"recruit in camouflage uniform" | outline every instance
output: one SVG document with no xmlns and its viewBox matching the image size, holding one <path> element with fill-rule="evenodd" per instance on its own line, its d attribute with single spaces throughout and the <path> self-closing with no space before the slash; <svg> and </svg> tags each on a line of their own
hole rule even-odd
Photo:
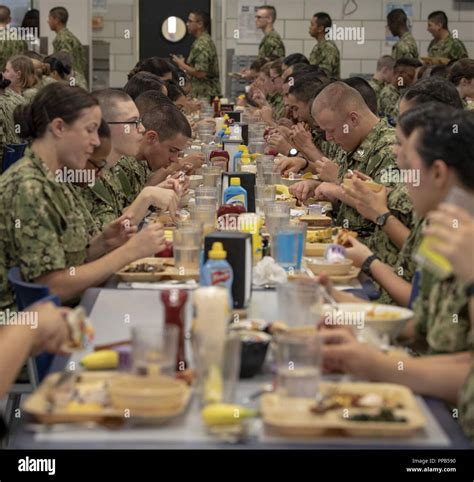
<svg viewBox="0 0 474 482">
<path fill-rule="evenodd" d="M 65 28 L 57 32 L 55 39 L 53 41 L 54 54 L 62 50 L 70 53 L 72 58 L 72 67 L 74 71 L 74 75 L 76 76 L 76 85 L 87 89 L 85 78 L 86 72 L 86 61 L 82 45 L 78 38 L 68 29 Z"/>
<path fill-rule="evenodd" d="M 186 63 L 198 71 L 206 73 L 206 77 L 202 78 L 192 77 L 192 95 L 195 97 L 211 97 L 218 96 L 220 92 L 219 69 L 217 51 L 214 43 L 209 33 L 203 32 L 193 43 Z"/>
<path fill-rule="evenodd" d="M 417 268 L 417 265 L 413 257 L 413 253 L 417 251 L 422 238 L 422 230 L 424 218 L 416 220 L 403 246 L 399 253 L 395 262 L 391 265 L 396 273 L 405 280 L 411 283 Z M 378 303 L 387 304 L 393 304 L 394 302 L 386 290 L 381 287 L 380 286 L 381 294 L 377 301 Z"/>
<path fill-rule="evenodd" d="M 464 431 L 465 435 L 474 443 L 474 406 L 473 402 L 474 398 L 474 362 L 461 390 L 458 402 L 459 416 L 459 422 Z"/>
<path fill-rule="evenodd" d="M 376 95 L 377 99 L 377 104 L 379 101 L 380 93 L 387 84 L 386 82 L 373 78 L 368 81 L 368 82 L 373 89 Z"/>
<path fill-rule="evenodd" d="M 369 176 L 376 182 L 382 183 L 380 179 L 389 171 L 397 168 L 393 151 L 393 147 L 396 142 L 395 131 L 392 127 L 390 127 L 385 119 L 380 119 L 357 148 L 353 151 L 344 155 L 338 175 L 339 180 L 341 183 L 349 170 L 357 170 Z M 345 204 L 341 203 L 337 214 L 336 225 L 358 232 L 362 242 L 365 242 L 364 238 L 373 234 L 375 226 L 372 222 L 366 219 L 353 208 Z M 390 182 L 384 185 L 391 186 Z"/>
<path fill-rule="evenodd" d="M 418 49 L 414 38 L 410 32 L 405 32 L 396 43 L 392 46 L 392 57 L 396 60 L 403 58 L 419 59 Z"/>
<path fill-rule="evenodd" d="M 27 102 L 25 98 L 8 87 L 1 96 L 0 94 L 0 166 L 2 165 L 4 148 L 6 144 L 15 144 L 23 142 L 15 130 L 15 128 L 13 117 L 13 113 L 16 107 Z"/>
<path fill-rule="evenodd" d="M 405 183 L 397 183 L 393 188 L 388 190 L 387 201 L 388 210 L 407 228 L 411 229 L 413 224 L 413 205 L 408 195 L 407 189 Z M 400 250 L 390 239 L 382 228 L 382 227 L 375 225 L 374 231 L 367 241 L 366 246 L 384 263 L 390 266 L 396 266 Z"/>
<path fill-rule="evenodd" d="M 6 64 L 8 59 L 15 55 L 20 55 L 27 51 L 28 47 L 27 42 L 23 40 L 0 40 L 0 64 L 1 72 L 5 71 Z"/>
<path fill-rule="evenodd" d="M 279 57 L 277 58 L 285 57 L 285 47 L 281 37 L 275 30 L 273 30 L 265 34 L 259 45 L 258 56 L 260 58 L 264 58 Z"/>
<path fill-rule="evenodd" d="M 415 314 L 415 329 L 419 338 L 428 345 L 424 347 L 430 354 L 443 353 L 454 353 L 473 349 L 469 339 L 471 327 L 468 311 L 468 301 L 464 291 L 464 284 L 451 277 L 443 280 L 424 268 L 420 268 L 419 294 L 413 305 L 413 310 Z"/>
<path fill-rule="evenodd" d="M 267 101 L 272 109 L 273 118 L 276 122 L 283 116 L 284 110 L 284 99 L 282 93 L 277 92 L 267 96 Z"/>
<path fill-rule="evenodd" d="M 116 166 L 116 172 L 126 200 L 128 206 L 132 203 L 144 188 L 151 172 L 147 160 L 138 160 L 132 156 L 122 156 Z"/>
<path fill-rule="evenodd" d="M 433 39 L 430 43 L 428 47 L 428 57 L 447 58 L 451 60 L 457 60 L 469 57 L 465 46 L 463 42 L 449 34 L 449 36 L 442 40 L 437 40 Z"/>
<path fill-rule="evenodd" d="M 399 102 L 402 96 L 402 92 L 391 84 L 387 84 L 380 93 L 378 101 L 378 109 L 379 115 L 384 116 L 391 116 L 395 119 L 399 116 Z"/>
<path fill-rule="evenodd" d="M 343 158 L 345 154 L 341 147 L 334 143 L 330 141 L 326 141 L 324 132 L 317 129 L 312 129 L 311 132 L 313 144 L 320 150 L 324 157 L 336 163 L 341 164 Z"/>
<path fill-rule="evenodd" d="M 310 64 L 318 66 L 326 72 L 328 76 L 338 79 L 340 78 L 340 54 L 337 45 L 331 40 L 319 40 L 312 50 L 309 59 Z"/>
<path fill-rule="evenodd" d="M 0 178 L 0 243 L 0 310 L 14 307 L 14 296 L 8 284 L 7 277 L 8 268 L 19 266 L 23 278 L 27 281 L 31 281 L 49 272 L 82 265 L 86 262 L 88 242 L 100 232 L 82 200 L 68 182 L 57 182 L 55 173 L 49 170 L 43 162 L 28 148 L 24 157 L 7 170 Z"/>
</svg>

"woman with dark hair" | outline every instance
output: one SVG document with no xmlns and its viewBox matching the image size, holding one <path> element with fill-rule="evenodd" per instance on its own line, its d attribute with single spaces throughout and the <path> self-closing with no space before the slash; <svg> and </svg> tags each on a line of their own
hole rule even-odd
<svg viewBox="0 0 474 482">
<path fill-rule="evenodd" d="M 448 79 L 454 84 L 466 108 L 470 110 L 474 109 L 474 59 L 460 59 L 451 66 Z"/>
<path fill-rule="evenodd" d="M 55 83 L 43 88 L 31 102 L 17 108 L 14 114 L 15 123 L 19 125 L 23 137 L 32 141 L 24 156 L 5 172 L 0 179 L 0 216 L 2 220 L 0 227 L 0 309 L 14 308 L 15 300 L 7 279 L 7 270 L 15 265 L 20 268 L 23 279 L 48 286 L 51 293 L 59 296 L 62 301 L 71 303 L 88 287 L 99 285 L 115 272 L 134 260 L 159 252 L 164 246 L 164 234 L 161 225 L 154 225 L 132 236 L 135 229 L 124 228 L 125 216 L 107 225 L 100 234 L 95 222 L 72 184 L 74 180 L 84 173 L 88 160 L 100 143 L 98 132 L 101 121 L 101 110 L 96 99 L 81 88 Z"/>
</svg>

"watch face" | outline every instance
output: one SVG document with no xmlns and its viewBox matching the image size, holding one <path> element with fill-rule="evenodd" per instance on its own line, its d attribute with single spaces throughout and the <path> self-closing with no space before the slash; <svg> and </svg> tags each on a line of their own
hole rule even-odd
<svg viewBox="0 0 474 482">
<path fill-rule="evenodd" d="M 296 156 L 298 152 L 296 148 L 291 148 L 289 152 L 290 156 Z"/>
</svg>

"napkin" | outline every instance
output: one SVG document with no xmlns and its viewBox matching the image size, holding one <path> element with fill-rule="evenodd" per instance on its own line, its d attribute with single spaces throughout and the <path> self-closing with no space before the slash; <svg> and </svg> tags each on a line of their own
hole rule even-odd
<svg viewBox="0 0 474 482">
<path fill-rule="evenodd" d="M 283 283 L 287 281 L 287 274 L 283 268 L 276 263 L 272 257 L 266 256 L 262 260 L 258 262 L 254 268 L 253 275 L 253 285 L 259 286 L 269 284 L 278 284 Z"/>
</svg>

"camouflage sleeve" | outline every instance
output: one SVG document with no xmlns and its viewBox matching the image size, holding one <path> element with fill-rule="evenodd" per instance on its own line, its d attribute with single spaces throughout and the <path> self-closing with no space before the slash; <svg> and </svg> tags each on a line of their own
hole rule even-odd
<svg viewBox="0 0 474 482">
<path fill-rule="evenodd" d="M 68 236 L 62 236 L 61 229 L 65 220 L 61 217 L 44 190 L 42 182 L 35 180 L 29 180 L 20 184 L 12 203 L 12 210 L 10 214 L 12 225 L 16 227 L 13 244 L 21 260 L 21 268 L 22 276 L 27 280 L 33 280 L 40 276 L 50 272 L 68 267 L 67 258 L 75 258 L 78 264 L 82 264 L 86 257 L 87 238 L 79 222 L 68 229 Z M 71 216 L 67 221 L 74 224 L 75 217 Z"/>
<path fill-rule="evenodd" d="M 193 50 L 193 55 L 191 61 L 191 66 L 195 68 L 197 71 L 202 72 L 208 73 L 210 71 L 212 64 L 211 52 L 210 49 L 205 48 L 205 45 L 200 44 L 195 46 Z"/>
<path fill-rule="evenodd" d="M 453 47 L 452 49 L 451 56 L 450 58 L 458 60 L 464 58 L 468 58 L 468 53 L 464 43 L 460 40 L 458 39 L 454 39 Z"/>
</svg>

